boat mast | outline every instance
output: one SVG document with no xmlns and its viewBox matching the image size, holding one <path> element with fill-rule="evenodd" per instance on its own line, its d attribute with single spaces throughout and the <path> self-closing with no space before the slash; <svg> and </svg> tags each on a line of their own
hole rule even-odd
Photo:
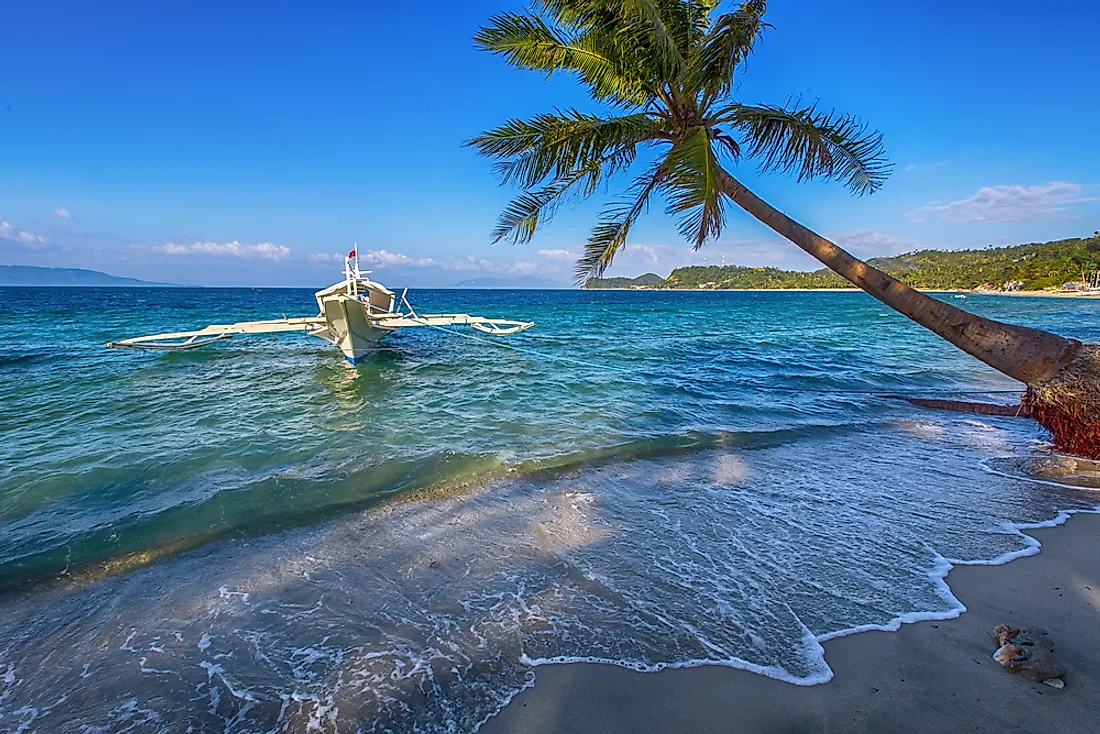
<svg viewBox="0 0 1100 734">
<path fill-rule="evenodd" d="M 351 255 L 345 258 L 345 276 L 348 286 L 348 294 L 352 296 L 357 295 L 357 280 L 359 276 L 359 266 L 358 259 L 357 242 L 354 242 Z M 353 260 L 352 255 L 354 256 L 354 269 L 353 266 Z"/>
</svg>

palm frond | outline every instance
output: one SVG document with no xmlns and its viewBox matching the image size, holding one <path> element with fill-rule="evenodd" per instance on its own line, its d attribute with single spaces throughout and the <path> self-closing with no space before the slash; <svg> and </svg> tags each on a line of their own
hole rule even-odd
<svg viewBox="0 0 1100 734">
<path fill-rule="evenodd" d="M 722 15 L 716 20 L 700 43 L 697 54 L 693 57 L 686 74 L 686 86 L 700 98 L 701 106 L 707 107 L 715 100 L 728 96 L 733 86 L 735 73 L 740 65 L 751 53 L 756 41 L 763 30 L 770 26 L 762 21 L 762 17 L 766 9 L 766 0 L 745 0 L 735 12 Z"/>
<path fill-rule="evenodd" d="M 474 34 L 474 44 L 481 49 L 502 56 L 507 63 L 522 69 L 552 72 L 563 68 L 570 50 L 567 38 L 549 26 L 538 16 L 506 12 L 491 17 L 488 24 Z"/>
<path fill-rule="evenodd" d="M 662 190 L 668 201 L 667 212 L 681 217 L 679 229 L 681 235 L 693 243 L 696 249 L 720 235 L 725 219 L 725 199 L 719 183 L 719 165 L 707 129 L 697 126 L 671 148 L 668 154 L 668 174 L 661 186 Z"/>
<path fill-rule="evenodd" d="M 674 78 L 683 66 L 685 57 L 672 31 L 687 14 L 688 7 L 697 4 L 688 0 L 538 0 L 537 4 L 558 26 L 601 39 L 604 43 L 613 42 L 617 51 L 614 55 L 634 69 L 640 64 L 666 80 Z"/>
<path fill-rule="evenodd" d="M 663 73 L 666 79 L 675 78 L 684 65 L 684 56 L 671 32 L 669 21 L 680 20 L 675 16 L 684 14 L 686 4 L 681 2 L 659 2 L 655 0 L 620 0 L 625 16 L 639 18 L 652 36 L 652 60 Z"/>
<path fill-rule="evenodd" d="M 629 196 L 605 209 L 593 230 L 575 269 L 575 280 L 579 285 L 591 278 L 602 276 L 626 241 L 629 231 L 639 216 L 646 211 L 650 196 L 661 184 L 666 172 L 666 157 L 656 162 L 642 175 L 635 180 Z"/>
<path fill-rule="evenodd" d="M 615 150 L 581 168 L 567 172 L 538 189 L 524 192 L 510 202 L 499 217 L 491 235 L 494 244 L 510 238 L 512 244 L 525 244 L 530 242 L 539 227 L 549 222 L 560 205 L 577 186 L 583 186 L 583 196 L 591 195 L 601 182 L 616 172 L 627 168 L 633 161 L 636 153 L 632 146 Z"/>
<path fill-rule="evenodd" d="M 609 3 L 604 0 L 533 0 L 533 5 L 548 15 L 557 23 L 564 26 L 575 27 L 591 24 L 601 16 L 606 16 L 610 14 Z"/>
<path fill-rule="evenodd" d="M 608 155 L 611 151 L 635 147 L 644 142 L 658 138 L 663 134 L 656 122 L 644 113 L 607 118 L 572 110 L 537 115 L 528 121 L 513 119 L 499 127 L 481 134 L 465 143 L 483 155 L 501 160 L 496 168 L 504 183 L 517 183 L 527 189 L 549 178 L 560 178 Z"/>
<path fill-rule="evenodd" d="M 711 16 L 716 9 L 721 5 L 722 0 L 697 0 L 691 3 L 686 3 L 685 17 L 686 25 L 685 41 L 681 42 L 681 47 L 689 50 L 688 56 L 697 56 L 701 41 L 709 31 L 713 23 Z"/>
<path fill-rule="evenodd" d="M 722 146 L 730 157 L 736 162 L 742 157 L 742 150 L 740 145 L 732 136 L 719 132 L 712 138 Z"/>
<path fill-rule="evenodd" d="M 550 76 L 559 71 L 574 72 L 590 89 L 596 98 L 619 105 L 644 105 L 653 95 L 636 73 L 637 68 L 622 63 L 618 39 L 590 29 L 575 30 L 561 27 L 551 27 L 538 16 L 507 12 L 492 17 L 488 25 L 475 33 L 474 42 L 480 48 L 502 56 L 507 63 L 520 69 L 540 71 Z"/>
<path fill-rule="evenodd" d="M 788 108 L 769 105 L 756 106 L 732 105 L 719 112 L 716 117 L 717 122 L 730 124 L 742 133 L 747 156 L 759 158 L 761 171 L 797 172 L 799 182 L 820 177 L 841 181 L 856 194 L 862 195 L 875 192 L 882 186 L 892 170 L 892 166 L 885 157 L 882 135 L 852 116 L 821 112 L 813 105 L 799 107 L 796 100 Z"/>
<path fill-rule="evenodd" d="M 571 178 L 557 179 L 546 186 L 534 191 L 524 192 L 506 206 L 491 234 L 493 243 L 497 243 L 510 238 L 513 244 L 525 244 L 532 239 L 539 226 L 549 220 L 560 201 L 563 193 L 569 189 L 576 180 Z"/>
</svg>

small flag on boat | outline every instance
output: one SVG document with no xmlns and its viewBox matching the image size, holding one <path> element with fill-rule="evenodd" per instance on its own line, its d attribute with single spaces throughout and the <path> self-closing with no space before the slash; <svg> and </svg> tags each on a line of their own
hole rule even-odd
<svg viewBox="0 0 1100 734">
<path fill-rule="evenodd" d="M 348 257 L 349 259 L 353 259 L 356 258 L 357 254 L 355 249 L 353 249 L 353 250 L 349 252 Z"/>
</svg>

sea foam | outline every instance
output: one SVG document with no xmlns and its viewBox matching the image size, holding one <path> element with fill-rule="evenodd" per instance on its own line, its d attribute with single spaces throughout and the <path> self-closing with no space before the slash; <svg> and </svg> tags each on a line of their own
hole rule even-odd
<svg viewBox="0 0 1100 734">
<path fill-rule="evenodd" d="M 986 465 L 1008 444 L 1029 447 L 1033 434 L 1007 421 L 982 424 L 980 442 L 968 422 L 943 420 L 938 431 L 913 431 L 902 425 L 858 426 L 742 448 L 728 441 L 700 441 L 696 450 L 602 458 L 591 465 L 498 480 L 460 495 L 390 505 L 310 528 L 224 545 L 217 552 L 186 556 L 74 589 L 39 592 L 7 605 L 0 632 L 10 640 L 1 664 L 0 723 L 31 721 L 42 728 L 77 721 L 91 730 L 218 728 L 230 732 L 315 727 L 324 730 L 472 731 L 535 679 L 538 665 L 600 661 L 642 671 L 709 665 L 736 667 L 799 685 L 823 683 L 832 677 L 821 643 L 863 630 L 895 630 L 904 622 L 955 617 L 965 610 L 944 581 L 953 564 L 1004 562 L 1039 550 L 1025 530 L 1064 521 L 1071 512 L 1096 509 L 1092 490 L 996 473 Z M 73 691 L 65 707 L 49 707 L 56 690 Z M 58 659 L 89 661 L 85 666 L 56 666 Z M 873 456 L 855 450 L 874 437 Z M 197 694 L 207 702 L 198 711 L 188 703 Z M 9 659 L 30 673 L 17 678 Z"/>
</svg>

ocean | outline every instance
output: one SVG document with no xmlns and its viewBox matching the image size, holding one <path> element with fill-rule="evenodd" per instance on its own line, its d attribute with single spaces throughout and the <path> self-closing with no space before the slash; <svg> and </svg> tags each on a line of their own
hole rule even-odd
<svg viewBox="0 0 1100 734">
<path fill-rule="evenodd" d="M 999 563 L 1037 549 L 1019 529 L 1098 507 L 1098 467 L 1051 458 L 1044 433 L 1028 420 L 924 410 L 885 394 L 1017 402 L 1020 387 L 860 293 L 419 290 L 408 295 L 420 312 L 459 312 L 536 322 L 530 331 L 502 339 L 413 328 L 387 338 L 379 352 L 353 367 L 321 340 L 298 335 L 242 337 L 186 354 L 104 349 L 107 340 L 239 320 L 313 314 L 310 290 L 0 288 L 0 730 L 55 732 L 471 732 L 537 678 L 538 666 L 563 661 L 603 661 L 642 670 L 710 664 L 738 667 L 806 686 L 831 678 L 820 642 L 861 629 L 893 629 L 906 620 L 955 617 L 962 609 L 942 579 L 953 563 Z M 1100 343 L 1100 304 L 1087 300 L 972 296 L 961 306 L 987 316 Z"/>
</svg>

